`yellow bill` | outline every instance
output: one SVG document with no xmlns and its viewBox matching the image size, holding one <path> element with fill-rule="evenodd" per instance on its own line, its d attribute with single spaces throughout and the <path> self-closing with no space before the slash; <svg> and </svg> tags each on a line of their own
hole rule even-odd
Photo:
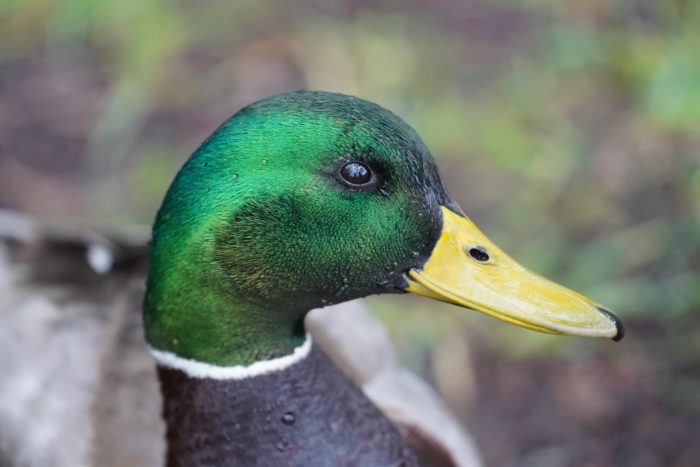
<svg viewBox="0 0 700 467">
<path fill-rule="evenodd" d="M 527 270 L 507 255 L 484 235 L 471 220 L 442 207 L 444 221 L 441 236 L 430 257 L 422 269 L 412 269 L 408 273 L 409 292 L 476 310 L 513 324 L 526 328 L 546 333 L 594 337 L 607 337 L 616 340 L 622 339 L 624 330 L 619 319 L 600 305 L 578 293 Z"/>
</svg>

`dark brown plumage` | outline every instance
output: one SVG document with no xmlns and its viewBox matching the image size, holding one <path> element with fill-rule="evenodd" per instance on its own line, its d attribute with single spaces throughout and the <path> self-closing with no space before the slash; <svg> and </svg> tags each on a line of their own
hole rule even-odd
<svg viewBox="0 0 700 467">
<path fill-rule="evenodd" d="M 191 378 L 178 370 L 158 367 L 164 398 L 164 416 L 167 426 L 167 467 L 239 466 L 244 465 L 265 467 L 284 466 L 418 466 L 417 459 L 397 429 L 346 376 L 342 374 L 316 344 L 306 359 L 284 370 L 239 380 L 222 380 Z M 270 387 L 278 388 L 274 393 L 269 391 Z"/>
</svg>

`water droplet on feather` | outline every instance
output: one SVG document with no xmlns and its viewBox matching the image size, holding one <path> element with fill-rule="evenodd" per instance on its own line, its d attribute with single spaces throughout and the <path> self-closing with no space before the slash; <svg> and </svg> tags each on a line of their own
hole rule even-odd
<svg viewBox="0 0 700 467">
<path fill-rule="evenodd" d="M 292 425 L 296 422 L 296 417 L 294 413 L 290 411 L 285 413 L 282 417 L 282 422 L 286 425 Z"/>
</svg>

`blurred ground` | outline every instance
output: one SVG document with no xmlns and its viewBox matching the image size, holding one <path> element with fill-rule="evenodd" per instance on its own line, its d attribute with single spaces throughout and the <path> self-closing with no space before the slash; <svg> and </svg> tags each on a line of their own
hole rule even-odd
<svg viewBox="0 0 700 467">
<path fill-rule="evenodd" d="M 0 3 L 0 205 L 68 223 L 121 227 L 148 224 L 178 166 L 209 133 L 241 106 L 272 93 L 301 88 L 321 89 L 355 94 L 391 108 L 415 127 L 433 150 L 452 196 L 506 250 L 532 268 L 605 303 L 622 317 L 629 332 L 622 343 L 577 340 L 535 334 L 415 298 L 379 297 L 370 302 L 389 326 L 406 364 L 428 376 L 467 423 L 490 465 L 568 465 L 691 466 L 700 463 L 700 104 L 700 3 L 691 1 L 595 0 L 456 1 L 229 1 L 6 0 Z M 459 378 L 463 365 L 474 365 L 477 381 Z"/>
</svg>

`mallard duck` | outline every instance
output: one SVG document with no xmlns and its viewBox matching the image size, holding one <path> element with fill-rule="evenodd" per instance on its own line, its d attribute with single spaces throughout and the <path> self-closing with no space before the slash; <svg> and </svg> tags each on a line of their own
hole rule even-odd
<svg viewBox="0 0 700 467">
<path fill-rule="evenodd" d="M 168 466 L 231 465 L 418 465 L 419 461 L 407 439 L 331 361 L 305 330 L 304 318 L 309 310 L 373 294 L 411 293 L 472 309 L 532 330 L 558 334 L 622 339 L 621 321 L 601 305 L 523 268 L 488 239 L 447 194 L 428 148 L 413 129 L 393 113 L 371 102 L 341 94 L 302 91 L 271 96 L 242 109 L 217 129 L 189 159 L 170 186 L 154 224 L 144 314 L 144 332 L 157 366 L 164 403 Z"/>
</svg>

